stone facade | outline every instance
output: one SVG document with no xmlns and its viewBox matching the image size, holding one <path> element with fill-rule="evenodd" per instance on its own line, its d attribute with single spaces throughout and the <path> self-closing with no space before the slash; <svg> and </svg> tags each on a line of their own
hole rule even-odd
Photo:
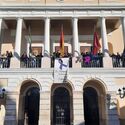
<svg viewBox="0 0 125 125">
<path fill-rule="evenodd" d="M 54 112 L 58 109 L 57 103 L 54 99 L 60 94 L 59 93 L 55 94 L 59 90 L 64 89 L 68 99 L 67 102 L 69 121 L 68 125 L 87 125 L 85 108 L 87 104 L 85 102 L 85 95 L 88 88 L 94 93 L 97 99 L 98 115 L 98 125 L 125 125 L 125 98 L 121 98 L 118 94 L 118 89 L 125 86 L 125 71 L 124 66 L 120 63 L 117 67 L 113 65 L 113 58 L 109 55 L 118 53 L 122 54 L 125 43 L 125 1 L 123 0 L 76 0 L 78 1 L 70 0 L 18 0 L 0 0 L 0 48 L 1 54 L 0 59 L 6 51 L 12 51 L 13 55 L 11 59 L 9 68 L 0 64 L 0 88 L 5 88 L 5 97 L 0 99 L 0 104 L 1 108 L 0 113 L 1 125 L 30 125 L 27 112 L 28 106 L 34 106 L 35 103 L 30 104 L 26 101 L 30 99 L 33 89 L 39 90 L 37 97 L 39 98 L 39 106 L 35 107 L 39 109 L 38 113 L 37 125 L 55 125 L 55 117 Z M 55 73 L 54 67 L 51 67 L 51 54 L 59 47 L 60 31 L 62 23 L 64 30 L 64 46 L 66 46 L 69 53 L 72 53 L 72 65 L 67 72 L 63 72 Z M 101 50 L 104 56 L 102 61 L 104 65 L 101 67 L 83 67 L 80 59 L 81 50 L 90 51 L 93 44 L 93 32 L 98 31 L 99 41 L 101 45 Z M 23 67 L 20 60 L 21 55 L 25 52 L 29 55 L 29 51 L 30 43 L 29 39 L 31 39 L 31 48 L 38 51 L 42 52 L 44 57 L 41 60 L 39 67 L 32 67 L 28 68 L 27 66 Z M 62 95 L 60 102 L 64 99 Z M 58 77 L 58 82 L 56 82 L 56 77 Z M 63 111 L 61 108 L 63 117 Z"/>
</svg>

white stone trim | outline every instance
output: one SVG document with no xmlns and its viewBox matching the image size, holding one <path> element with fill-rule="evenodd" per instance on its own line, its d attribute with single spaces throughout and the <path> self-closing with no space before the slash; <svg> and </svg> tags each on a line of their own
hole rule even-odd
<svg viewBox="0 0 125 125">
<path fill-rule="evenodd" d="M 4 9 L 5 10 L 0 9 L 0 17 L 2 17 L 6 19 L 10 19 L 19 17 L 23 17 L 24 19 L 27 18 L 32 18 L 30 19 L 37 18 L 42 19 L 43 17 L 43 19 L 47 17 L 54 18 L 71 18 L 73 17 L 84 18 L 82 19 L 86 18 L 90 18 L 90 19 L 92 18 L 105 16 L 106 17 L 123 17 L 123 16 L 125 13 L 125 8 L 121 9 L 123 10 L 113 9 L 109 9 L 111 10 L 105 9 L 103 11 L 103 8 L 99 8 L 91 9 L 92 8 L 83 9 L 79 10 L 81 9 L 65 9 L 67 10 L 57 9 L 58 10 L 48 8 L 47 10 L 40 9 L 32 10 L 24 9 L 26 10 L 22 10 L 16 9 L 18 10 L 11 10 L 13 9 L 8 10 Z"/>
</svg>

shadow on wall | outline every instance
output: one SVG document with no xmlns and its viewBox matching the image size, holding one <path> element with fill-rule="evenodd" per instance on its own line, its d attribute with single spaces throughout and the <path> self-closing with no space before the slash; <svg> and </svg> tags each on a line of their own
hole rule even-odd
<svg viewBox="0 0 125 125">
<path fill-rule="evenodd" d="M 121 118 L 119 119 L 120 121 L 120 125 L 125 125 L 125 106 L 123 107 L 121 107 L 120 110 L 120 114 Z"/>
</svg>

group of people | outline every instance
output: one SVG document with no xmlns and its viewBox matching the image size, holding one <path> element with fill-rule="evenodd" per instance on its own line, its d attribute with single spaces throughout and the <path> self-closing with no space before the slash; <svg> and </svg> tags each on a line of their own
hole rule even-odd
<svg viewBox="0 0 125 125">
<path fill-rule="evenodd" d="M 125 67 L 125 52 L 124 52 L 121 54 L 117 52 L 117 54 L 114 54 L 114 53 L 110 55 L 112 57 L 113 67 Z"/>
<path fill-rule="evenodd" d="M 92 52 L 83 52 L 81 53 L 82 59 L 82 67 L 103 67 L 103 52 L 102 54 L 100 50 L 96 55 L 92 54 Z"/>
<path fill-rule="evenodd" d="M 78 61 L 82 61 L 81 62 L 82 67 L 103 67 L 103 52 L 102 54 L 100 50 L 96 55 L 93 55 L 92 52 L 82 52 L 80 55 L 80 57 Z M 21 56 L 20 59 L 22 63 L 21 63 L 23 66 L 28 68 L 33 67 L 41 67 L 41 60 L 43 56 L 42 53 L 37 54 L 33 53 L 32 53 L 28 55 L 27 54 L 25 51 Z M 112 57 L 113 67 L 125 67 L 125 52 L 124 52 L 121 54 L 120 55 L 117 51 L 117 54 L 114 54 L 114 53 L 109 56 Z M 10 61 L 12 56 L 13 58 L 13 55 L 11 51 L 6 51 L 6 53 L 5 54 L 1 54 L 0 57 L 0 68 L 9 68 L 10 66 Z M 54 60 L 57 58 L 69 58 L 69 67 L 72 67 L 72 54 L 67 52 L 62 56 L 59 51 L 56 51 L 55 53 L 54 51 L 52 55 L 50 55 L 51 59 L 51 67 L 54 67 Z"/>
<path fill-rule="evenodd" d="M 96 55 L 93 55 L 92 52 L 82 52 L 82 53 L 77 56 L 79 56 L 77 61 L 80 61 L 83 68 L 84 67 L 102 67 L 103 65 L 103 52 L 102 54 L 100 50 Z M 57 51 L 53 53 L 52 58 L 52 68 L 54 66 L 54 62 L 55 58 L 61 58 L 62 57 L 59 51 Z M 72 67 L 72 54 L 67 52 L 66 54 L 65 52 L 63 58 L 67 58 L 68 56 L 69 60 L 69 67 Z"/>
<path fill-rule="evenodd" d="M 6 51 L 6 53 L 5 54 L 1 54 L 0 57 L 0 68 L 9 68 L 10 66 L 11 57 L 13 57 L 13 55 L 11 51 Z"/>
<path fill-rule="evenodd" d="M 69 58 L 69 67 L 72 67 L 72 54 L 67 52 L 66 51 L 62 57 L 61 53 L 58 51 L 57 51 L 53 52 L 53 54 L 51 56 L 51 67 L 54 67 L 54 62 L 56 58 Z"/>
<path fill-rule="evenodd" d="M 21 60 L 23 66 L 28 68 L 37 67 L 41 67 L 41 58 L 43 57 L 42 53 L 38 54 L 32 53 L 31 52 L 28 56 L 26 52 L 24 52 L 21 56 L 20 60 Z"/>
</svg>

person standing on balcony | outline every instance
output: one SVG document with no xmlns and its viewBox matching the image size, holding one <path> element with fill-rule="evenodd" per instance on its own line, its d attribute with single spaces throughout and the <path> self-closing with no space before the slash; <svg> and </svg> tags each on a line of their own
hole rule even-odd
<svg viewBox="0 0 125 125">
<path fill-rule="evenodd" d="M 6 51 L 6 56 L 7 58 L 6 62 L 7 60 L 6 64 L 7 62 L 7 68 L 11 67 L 10 66 L 10 62 L 11 58 L 13 55 L 11 51 L 9 52 L 10 51 Z"/>
<path fill-rule="evenodd" d="M 104 56 L 102 52 L 99 50 L 98 54 L 98 58 L 100 63 L 100 67 L 103 67 L 103 56 Z"/>
<path fill-rule="evenodd" d="M 27 67 L 28 56 L 27 56 L 26 52 L 24 52 L 21 57 L 21 61 L 25 64 L 23 65 Z"/>
<path fill-rule="evenodd" d="M 121 56 L 117 51 L 116 60 L 117 67 L 120 67 L 120 64 Z"/>
<path fill-rule="evenodd" d="M 125 67 L 125 50 L 122 54 L 122 67 Z"/>
</svg>

